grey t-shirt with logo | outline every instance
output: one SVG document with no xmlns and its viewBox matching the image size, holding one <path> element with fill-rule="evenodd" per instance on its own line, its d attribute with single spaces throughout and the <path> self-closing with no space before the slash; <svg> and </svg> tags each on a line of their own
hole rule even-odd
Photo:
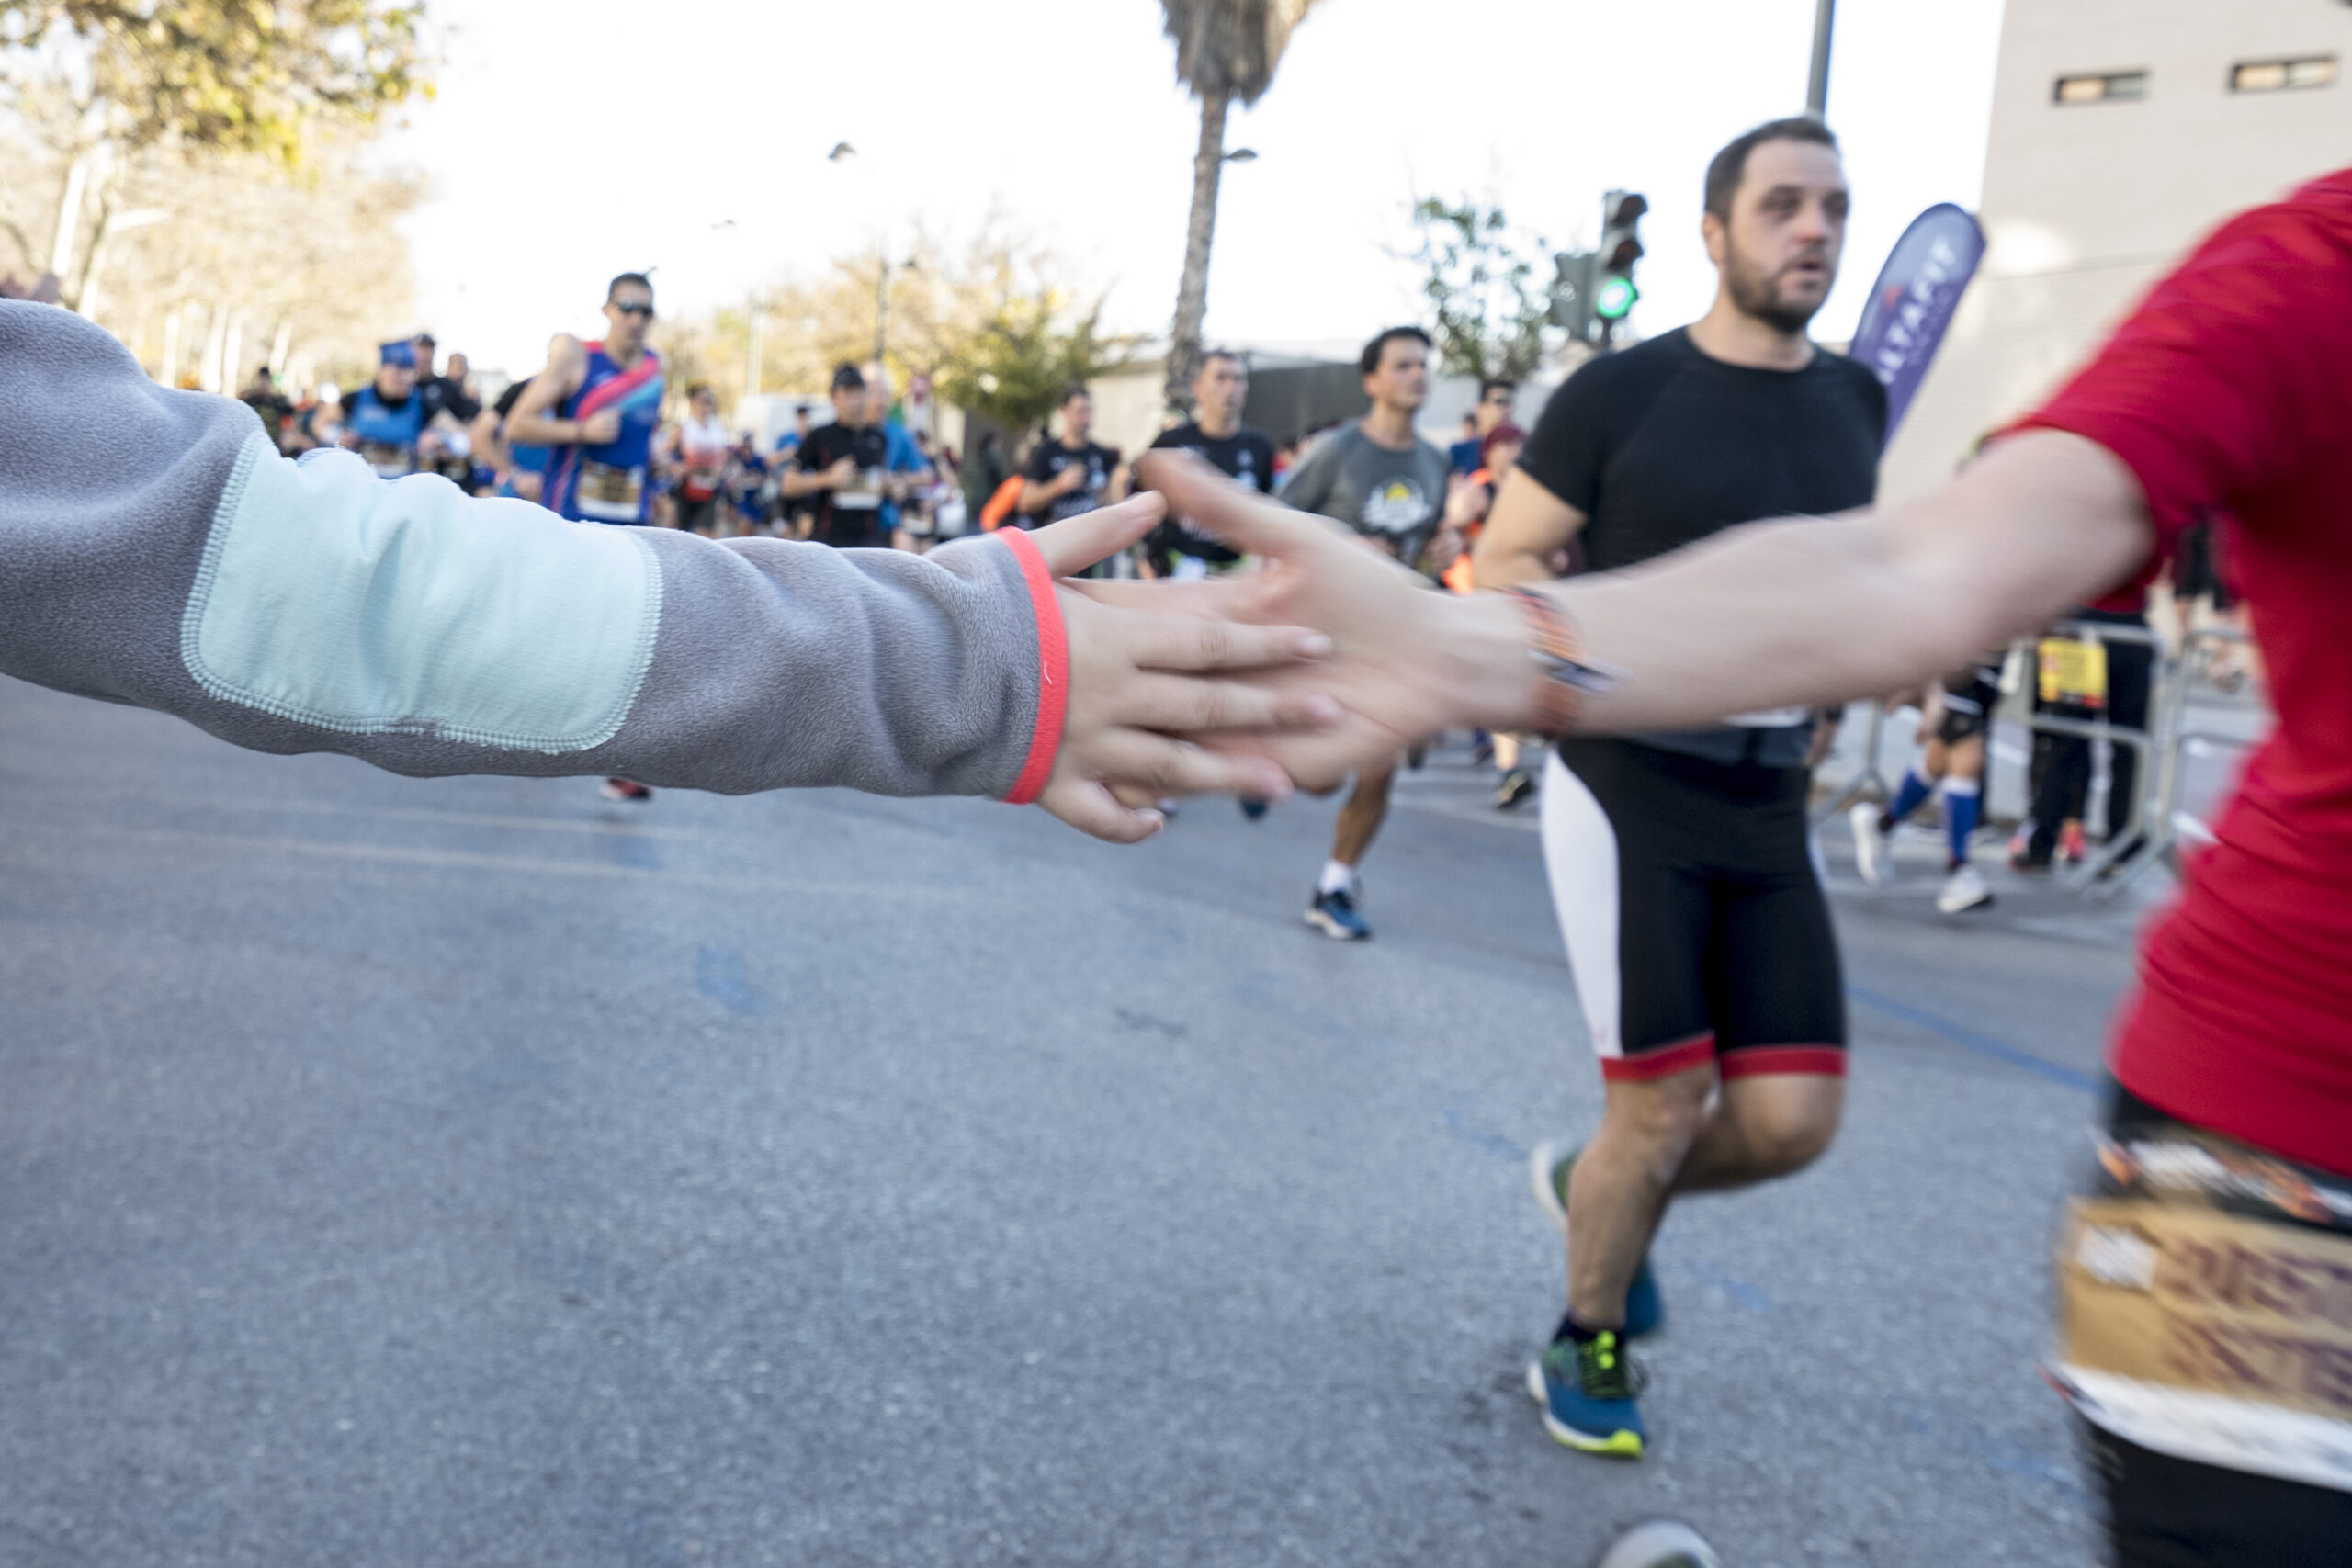
<svg viewBox="0 0 2352 1568">
<path fill-rule="evenodd" d="M 1400 451 L 1379 444 L 1363 433 L 1360 423 L 1352 423 L 1323 438 L 1289 474 L 1278 495 L 1290 505 L 1335 519 L 1391 547 L 1405 565 L 1416 568 L 1443 517 L 1450 464 L 1444 452 L 1417 436 L 1409 449 Z"/>
</svg>

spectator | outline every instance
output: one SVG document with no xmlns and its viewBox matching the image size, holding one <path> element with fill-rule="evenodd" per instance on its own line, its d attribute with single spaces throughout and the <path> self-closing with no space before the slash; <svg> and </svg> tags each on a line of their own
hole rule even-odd
<svg viewBox="0 0 2352 1568">
<path fill-rule="evenodd" d="M 1480 383 L 1479 401 L 1465 422 L 1464 437 L 1449 447 L 1449 464 L 1452 471 L 1469 475 L 1483 466 L 1485 457 L 1484 444 L 1495 429 L 1511 422 L 1517 384 L 1506 378 L 1486 378 Z"/>
</svg>

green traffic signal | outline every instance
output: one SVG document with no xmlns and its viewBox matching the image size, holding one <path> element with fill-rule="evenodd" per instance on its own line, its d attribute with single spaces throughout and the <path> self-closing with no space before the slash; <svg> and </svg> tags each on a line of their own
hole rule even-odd
<svg viewBox="0 0 2352 1568">
<path fill-rule="evenodd" d="M 1630 277 L 1619 275 L 1607 277 L 1597 289 L 1593 302 L 1594 314 L 1603 320 L 1612 321 L 1623 319 L 1639 298 L 1638 290 Z"/>
</svg>

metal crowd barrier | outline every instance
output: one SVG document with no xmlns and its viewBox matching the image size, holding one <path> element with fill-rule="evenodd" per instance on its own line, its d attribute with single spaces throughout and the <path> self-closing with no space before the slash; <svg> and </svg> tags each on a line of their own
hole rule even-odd
<svg viewBox="0 0 2352 1568">
<path fill-rule="evenodd" d="M 2244 738 L 2187 725 L 2189 692 L 2209 669 L 2220 645 L 2246 642 L 2245 633 L 2225 626 L 2193 630 L 2175 649 L 2145 626 L 2069 620 L 2013 643 L 2009 658 L 2023 658 L 2030 683 L 2037 668 L 2038 646 L 2044 637 L 2070 636 L 2152 648 L 2148 727 L 2117 726 L 2104 717 L 2087 720 L 2036 711 L 2028 687 L 2021 686 L 2022 709 L 2012 716 L 2029 731 L 2069 736 L 2130 749 L 2138 760 L 2137 785 L 2126 806 L 2123 825 L 2079 866 L 2058 876 L 2061 889 L 2103 901 L 2113 897 L 2151 865 L 2162 863 L 2177 874 L 2183 840 L 2198 847 L 2213 842 L 2211 829 L 2179 806 L 2186 750 L 2193 743 L 2245 745 Z M 1869 704 L 1862 767 L 1845 787 L 1812 813 L 1816 825 L 1864 800 L 1891 798 L 1894 788 L 1878 768 L 1887 708 L 1883 701 Z M 2146 847 L 2127 856 L 2134 841 L 2142 838 Z"/>
</svg>

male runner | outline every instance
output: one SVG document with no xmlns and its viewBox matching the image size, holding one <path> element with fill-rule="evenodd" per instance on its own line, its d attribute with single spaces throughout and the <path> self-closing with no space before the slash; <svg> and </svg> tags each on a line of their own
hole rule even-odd
<svg viewBox="0 0 2352 1568">
<path fill-rule="evenodd" d="M 1943 677 L 1938 692 L 1941 711 L 1919 761 L 1908 768 L 1894 799 L 1883 809 L 1867 802 L 1857 804 L 1849 813 L 1859 874 L 1872 886 L 1882 885 L 1892 870 L 1887 841 L 1896 826 L 1917 810 L 1940 784 L 1943 792 L 1948 853 L 1946 880 L 1936 900 L 1939 912 L 1956 914 L 1991 906 L 1995 896 L 1969 857 L 1969 844 L 1981 820 L 1983 784 L 1989 731 L 2000 696 L 2003 653 L 1996 652 Z"/>
<path fill-rule="evenodd" d="M 1767 705 L 1838 702 L 1915 682 L 2151 574 L 2200 514 L 2225 510 L 2278 715 L 2171 911 L 2150 929 L 2109 1057 L 2118 1089 L 2101 1162 L 2114 1211 L 2144 1217 L 2066 1255 L 2071 1341 L 2145 1337 L 2151 1292 L 2225 1292 L 2172 1343 L 2182 1354 L 2132 1377 L 2063 1361 L 2052 1373 L 2085 1420 L 2115 1568 L 2322 1568 L 2352 1561 L 2352 1412 L 2340 1348 L 2352 1252 L 2352 648 L 2341 628 L 2352 571 L 2352 168 L 2223 224 L 2151 291 L 2082 372 L 1941 488 L 1866 516 L 1787 519 L 1741 529 L 1647 566 L 1509 597 L 1426 595 L 1341 539 L 1166 457 L 1146 474 L 1176 504 L 1281 570 L 1188 591 L 1196 608 L 1319 625 L 1338 646 L 1312 683 L 1342 697 L 1352 716 L 1336 730 L 1267 743 L 1302 785 L 1321 788 L 1407 738 L 1464 723 L 1589 734 L 1672 728 Z M 2223 1236 L 2198 1256 L 2154 1246 L 2138 1232 L 2159 1224 Z"/>
<path fill-rule="evenodd" d="M 1211 349 L 1204 355 L 1192 385 L 1194 417 L 1160 432 L 1151 448 L 1188 450 L 1241 484 L 1265 495 L 1274 489 L 1274 448 L 1266 434 L 1242 423 L 1240 415 L 1248 396 L 1249 372 L 1245 360 L 1229 350 Z M 1233 570 L 1243 561 L 1238 551 L 1173 513 L 1144 542 L 1140 574 L 1148 579 L 1198 580 Z M 1245 795 L 1238 804 L 1244 818 L 1254 822 L 1266 818 L 1267 802 Z"/>
<path fill-rule="evenodd" d="M 1093 407 L 1091 396 L 1081 385 L 1067 389 L 1057 407 L 1062 427 L 1059 435 L 1042 438 L 1034 448 L 1023 474 L 1024 482 L 1016 509 L 1024 527 L 1077 516 L 1119 499 L 1125 489 L 1118 450 L 1091 441 Z"/>
<path fill-rule="evenodd" d="M 551 343 L 548 365 L 535 376 L 507 419 L 507 437 L 511 442 L 548 446 L 553 451 L 543 486 L 543 503 L 567 519 L 640 526 L 649 521 L 653 440 L 664 391 L 664 365 L 645 341 L 654 312 L 652 286 L 641 273 L 623 273 L 611 280 L 603 310 L 609 326 L 603 341 L 584 344 L 570 334 L 560 334 Z"/>
<path fill-rule="evenodd" d="M 1151 444 L 1153 449 L 1179 448 L 1195 453 L 1218 470 L 1263 494 L 1273 491 L 1273 446 L 1267 435 L 1242 423 L 1240 415 L 1249 391 L 1249 368 L 1239 355 L 1225 349 L 1207 352 L 1192 384 L 1194 417 L 1160 432 Z M 1147 539 L 1144 549 L 1144 576 L 1186 580 L 1203 578 L 1240 562 L 1238 552 L 1182 519 L 1172 515 Z"/>
<path fill-rule="evenodd" d="M 454 421 L 455 430 L 444 427 L 447 438 L 427 467 L 458 483 L 471 489 L 474 454 L 469 431 L 482 406 L 466 387 L 470 367 L 464 353 L 453 353 L 447 358 L 446 374 L 436 369 L 437 343 L 429 332 L 421 332 L 412 339 L 417 358 L 418 388 Z"/>
<path fill-rule="evenodd" d="M 887 458 L 887 438 L 869 420 L 865 378 L 855 366 L 842 363 L 833 373 L 831 392 L 836 420 L 808 431 L 785 470 L 780 490 L 789 510 L 803 518 L 801 536 L 840 547 L 883 547 L 890 542 L 880 519 Z"/>
<path fill-rule="evenodd" d="M 402 478 L 430 467 L 447 451 L 450 435 L 458 433 L 454 423 L 440 405 L 436 389 L 420 382 L 413 346 L 405 339 L 379 345 L 379 365 L 374 378 L 345 399 L 340 445 L 358 451 L 379 478 Z"/>
<path fill-rule="evenodd" d="M 1809 715 L 1786 708 L 1707 729 L 1562 741 L 1545 773 L 1542 828 L 1554 898 L 1607 1094 L 1600 1126 L 1584 1149 L 1553 1143 L 1537 1151 L 1537 1190 L 1572 1241 L 1567 1314 L 1531 1377 L 1556 1440 L 1589 1451 L 1639 1455 L 1645 1435 L 1627 1379 L 1621 1340 L 1654 1327 L 1659 1311 L 1645 1254 L 1675 1194 L 1736 1188 L 1800 1170 L 1827 1147 L 1840 1116 L 1846 1036 L 1838 951 L 1807 842 Z M 1758 517 L 1845 511 L 1871 502 L 1885 422 L 1884 391 L 1866 367 L 1815 348 L 1805 328 L 1833 287 L 1849 197 L 1832 132 L 1810 117 L 1765 124 L 1728 143 L 1708 166 L 1702 234 L 1720 278 L 1713 307 L 1690 326 L 1586 364 L 1554 395 L 1497 501 L 1475 559 L 1482 586 L 1547 581 L 1553 558 L 1576 538 L 1593 570 L 1621 570 Z"/>
<path fill-rule="evenodd" d="M 540 503 L 568 520 L 639 526 L 650 522 L 654 436 L 665 391 L 662 357 L 644 342 L 654 314 L 653 289 L 646 276 L 629 271 L 611 279 L 603 310 L 609 325 L 604 341 L 583 344 L 567 333 L 552 340 L 548 366 L 534 377 L 507 418 L 507 438 L 514 444 L 545 446 L 552 450 L 541 481 Z M 638 803 L 650 801 L 652 791 L 641 783 L 615 775 L 605 780 L 604 792 L 609 798 Z"/>
<path fill-rule="evenodd" d="M 1372 407 L 1364 416 L 1321 439 L 1288 475 L 1280 494 L 1291 505 L 1340 521 L 1408 569 L 1417 570 L 1444 515 L 1449 491 L 1446 455 L 1416 434 L 1413 420 L 1427 397 L 1430 337 L 1418 327 L 1396 327 L 1377 333 L 1363 349 L 1358 365 Z M 1385 819 L 1396 763 L 1393 756 L 1365 761 L 1357 768 L 1355 786 L 1338 817 L 1329 857 L 1318 878 L 1304 919 L 1310 927 L 1336 940 L 1361 941 L 1373 933 L 1357 908 L 1357 868 Z"/>
</svg>

